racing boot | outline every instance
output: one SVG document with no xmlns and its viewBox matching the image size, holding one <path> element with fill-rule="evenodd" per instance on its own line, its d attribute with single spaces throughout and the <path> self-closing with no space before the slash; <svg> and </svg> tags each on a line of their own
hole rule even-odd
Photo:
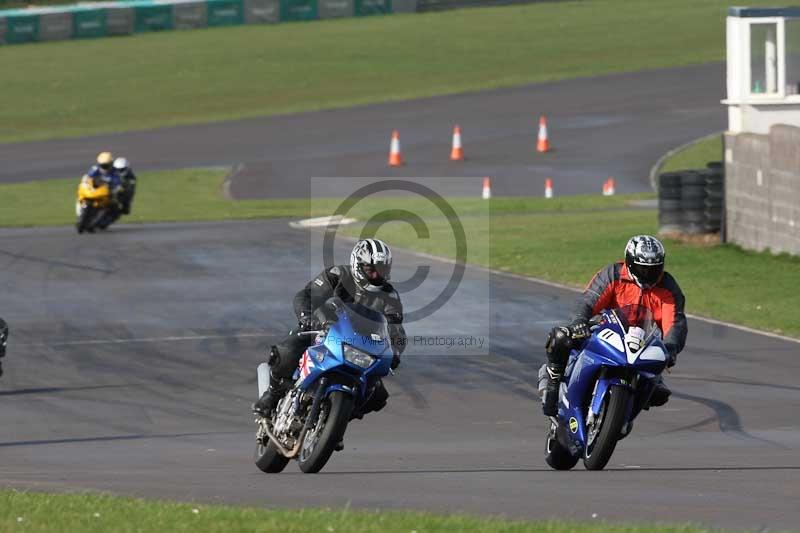
<svg viewBox="0 0 800 533">
<path fill-rule="evenodd" d="M 540 369 L 540 390 L 543 395 L 542 400 L 543 412 L 546 417 L 557 416 L 558 412 L 559 386 L 564 372 L 564 366 L 549 363 L 541 368 L 545 371 L 543 373 Z"/>
<path fill-rule="evenodd" d="M 269 382 L 269 387 L 259 399 L 259 400 L 252 405 L 252 409 L 255 414 L 263 417 L 268 418 L 277 405 L 279 401 L 286 393 L 290 387 L 289 380 L 277 378 L 270 371 Z"/>
<path fill-rule="evenodd" d="M 653 391 L 647 403 L 642 409 L 647 410 L 651 407 L 658 406 L 662 406 L 667 403 L 671 394 L 670 389 L 665 384 L 660 376 L 659 376 L 658 380 L 654 386 Z"/>
</svg>

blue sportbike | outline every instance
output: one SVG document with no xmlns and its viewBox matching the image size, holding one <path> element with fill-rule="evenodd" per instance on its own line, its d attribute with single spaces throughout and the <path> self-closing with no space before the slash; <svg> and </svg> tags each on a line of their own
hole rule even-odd
<svg viewBox="0 0 800 533">
<path fill-rule="evenodd" d="M 317 312 L 325 325 L 323 330 L 303 333 L 316 336 L 315 343 L 304 352 L 294 376 L 294 385 L 278 403 L 270 418 L 257 417 L 257 443 L 254 462 L 261 471 L 269 473 L 280 473 L 291 459 L 297 459 L 301 471 L 314 474 L 322 469 L 335 450 L 339 449 L 348 424 L 354 418 L 361 418 L 379 380 L 390 374 L 393 353 L 386 319 L 382 314 L 363 306 L 332 298 Z M 263 362 L 258 368 L 259 396 L 266 390 L 268 381 L 268 366 Z"/>
<path fill-rule="evenodd" d="M 618 441 L 629 434 L 634 420 L 642 409 L 646 409 L 654 388 L 667 365 L 667 352 L 661 338 L 661 333 L 649 309 L 636 305 L 630 305 L 606 311 L 591 321 L 592 334 L 579 351 L 572 350 L 560 389 L 558 416 L 552 418 L 546 441 L 545 458 L 548 465 L 557 470 L 567 470 L 573 468 L 581 457 L 588 470 L 602 470 L 609 461 Z"/>
</svg>

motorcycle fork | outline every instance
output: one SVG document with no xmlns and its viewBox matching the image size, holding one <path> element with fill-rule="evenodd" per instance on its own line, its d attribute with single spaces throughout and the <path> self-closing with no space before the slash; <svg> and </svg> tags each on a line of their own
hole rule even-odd
<svg viewBox="0 0 800 533">
<path fill-rule="evenodd" d="M 594 402 L 600 380 L 616 378 L 619 380 L 619 384 L 630 389 L 635 396 L 638 392 L 640 374 L 632 369 L 617 367 L 602 367 L 594 384 L 593 394 L 589 397 L 589 403 L 586 408 L 587 413 L 586 420 L 587 427 L 593 424 L 597 415 L 593 412 L 591 407 Z M 630 421 L 634 403 L 628 404 L 628 418 Z"/>
</svg>

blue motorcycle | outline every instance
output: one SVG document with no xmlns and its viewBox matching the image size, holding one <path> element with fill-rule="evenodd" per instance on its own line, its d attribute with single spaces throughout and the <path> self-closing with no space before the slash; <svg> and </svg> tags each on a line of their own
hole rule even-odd
<svg viewBox="0 0 800 533">
<path fill-rule="evenodd" d="M 391 373 L 392 350 L 387 321 L 382 314 L 366 307 L 332 298 L 317 313 L 325 326 L 323 330 L 303 333 L 316 336 L 315 343 L 304 352 L 295 373 L 295 384 L 278 403 L 270 418 L 257 417 L 257 443 L 254 463 L 265 473 L 280 473 L 291 459 L 296 459 L 301 470 L 307 474 L 320 471 L 340 445 L 350 419 L 362 417 L 380 379 Z M 268 381 L 268 366 L 263 362 L 258 368 L 259 396 L 266 390 Z"/>
<path fill-rule="evenodd" d="M 555 470 L 567 470 L 573 468 L 581 457 L 588 470 L 602 470 L 609 461 L 618 441 L 630 434 L 633 422 L 642 409 L 646 409 L 654 388 L 667 364 L 667 351 L 661 339 L 661 333 L 649 309 L 636 305 L 630 305 L 606 311 L 592 321 L 592 334 L 579 351 L 572 350 L 559 393 L 559 411 L 557 417 L 551 417 L 551 426 L 547 434 L 545 460 Z"/>
</svg>

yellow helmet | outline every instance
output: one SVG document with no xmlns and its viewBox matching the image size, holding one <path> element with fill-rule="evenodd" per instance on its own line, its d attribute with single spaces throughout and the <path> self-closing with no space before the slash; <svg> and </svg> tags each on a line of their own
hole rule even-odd
<svg viewBox="0 0 800 533">
<path fill-rule="evenodd" d="M 111 152 L 101 152 L 97 157 L 97 165 L 104 169 L 108 170 L 112 167 L 114 158 Z"/>
</svg>

